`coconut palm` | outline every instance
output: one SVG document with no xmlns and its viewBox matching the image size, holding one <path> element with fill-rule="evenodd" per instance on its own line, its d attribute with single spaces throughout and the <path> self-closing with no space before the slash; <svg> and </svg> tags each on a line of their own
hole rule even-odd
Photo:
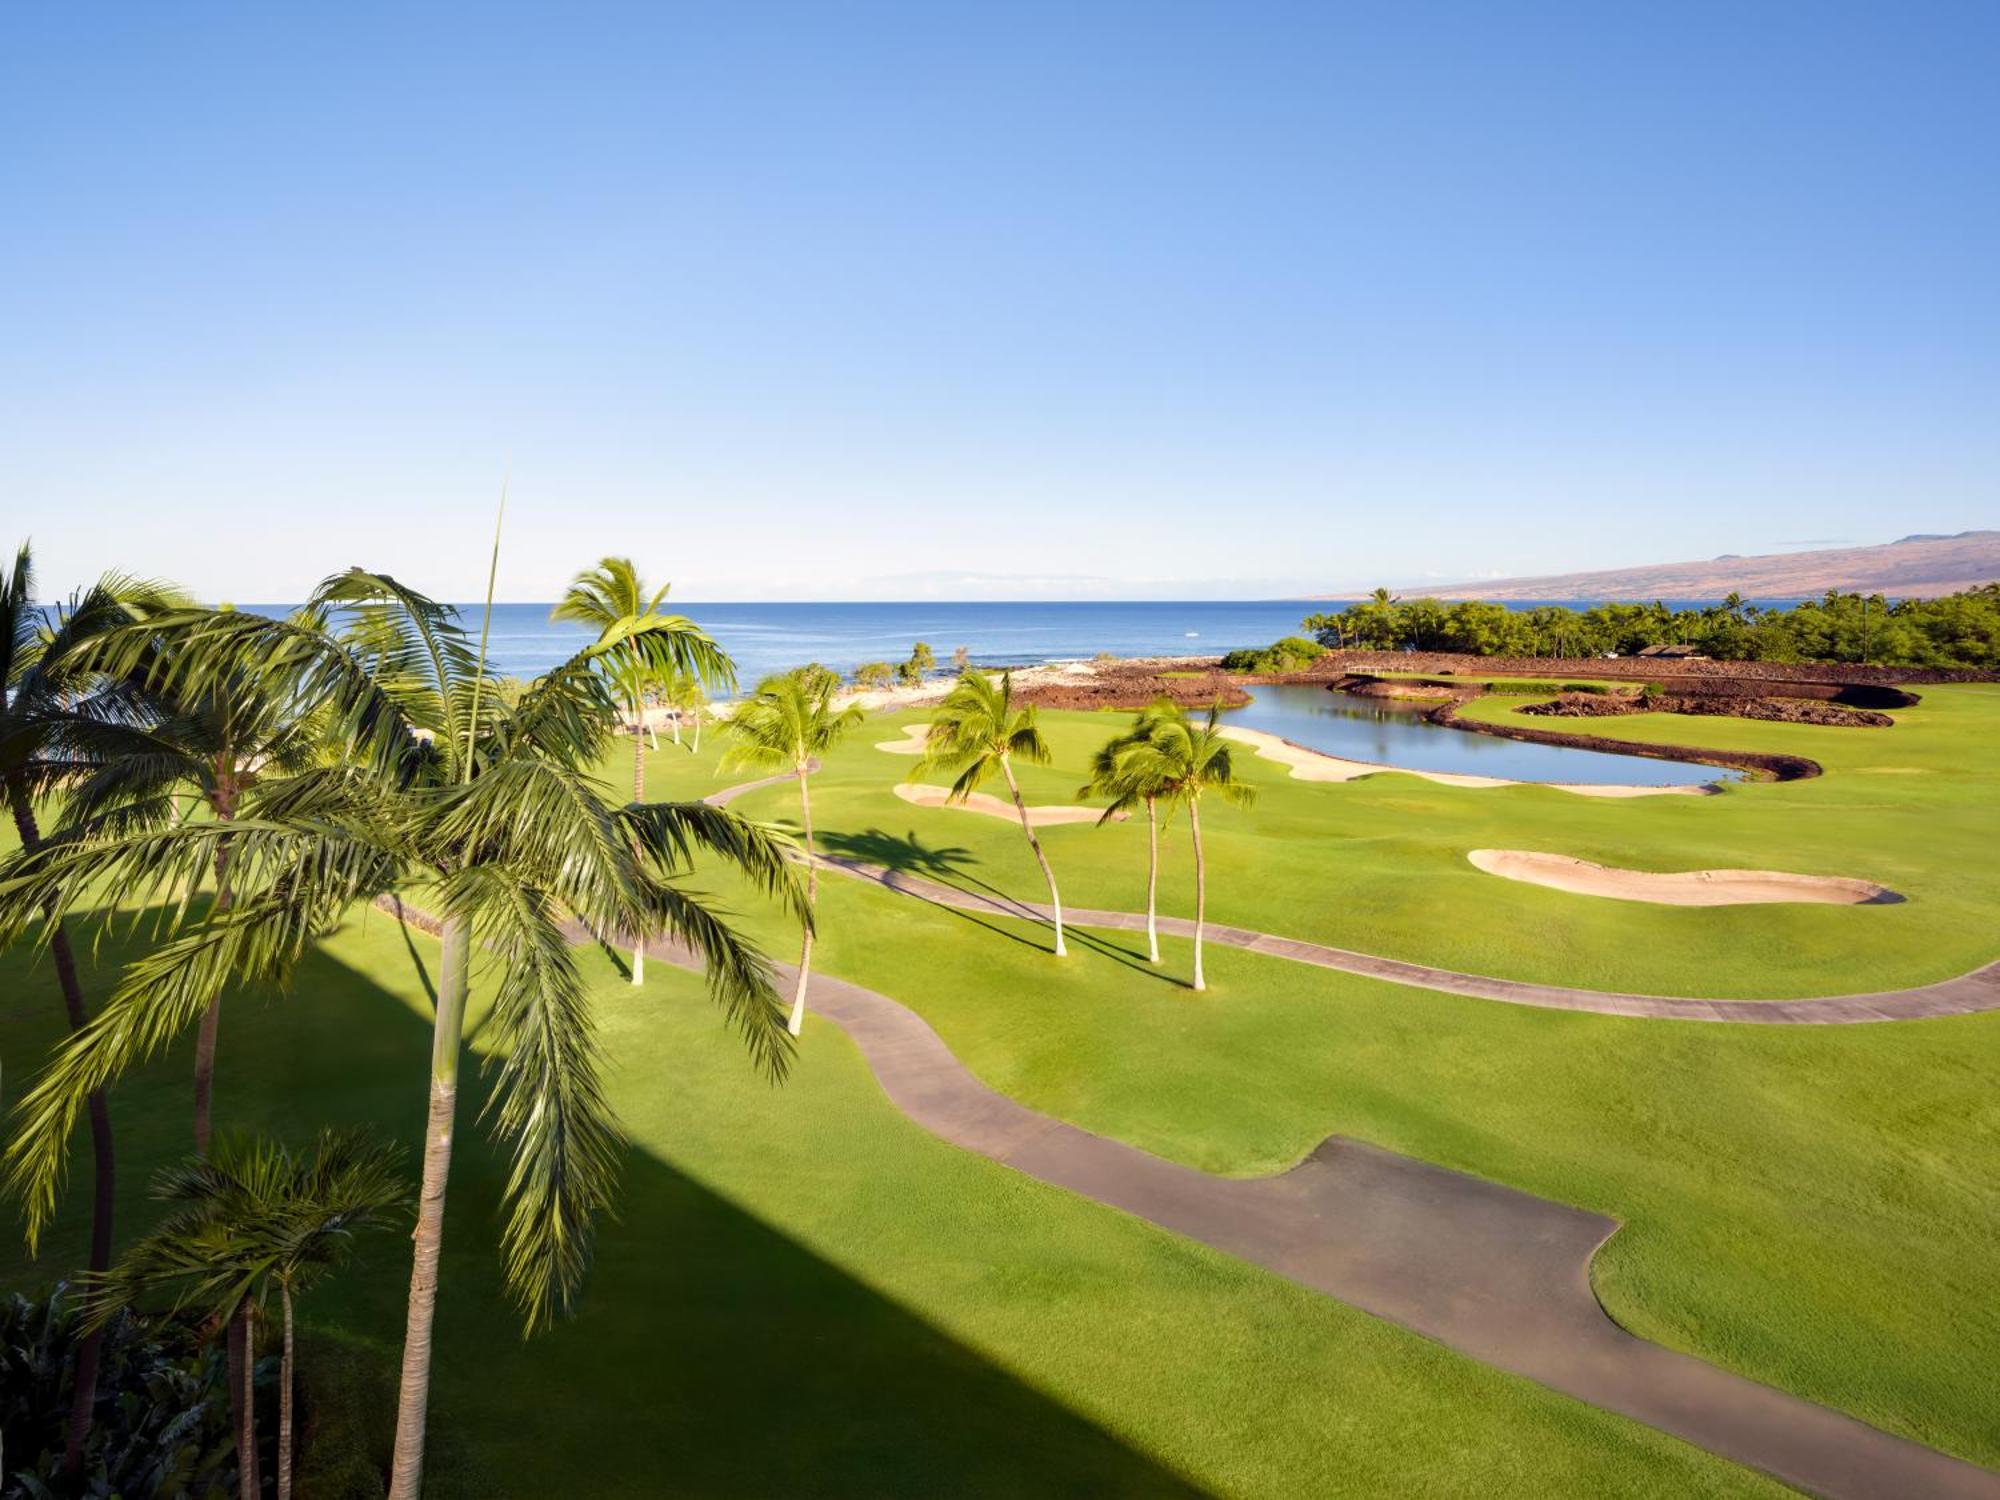
<svg viewBox="0 0 2000 1500">
<path fill-rule="evenodd" d="M 5 796 L 24 855 L 41 851 L 44 841 L 36 804 L 50 792 L 70 789 L 78 775 L 97 767 L 131 707 L 120 686 L 76 665 L 80 648 L 101 633 L 130 623 L 134 611 L 164 601 L 161 587 L 110 574 L 48 616 L 36 605 L 31 547 L 23 543 L 10 572 L 0 579 L 0 794 Z M 115 1154 L 107 1103 L 101 1087 L 85 1096 L 92 1145 L 94 1182 L 89 1268 L 100 1273 L 109 1263 L 113 1230 Z M 63 1472 L 76 1476 L 92 1420 L 103 1336 L 97 1331 L 80 1345 Z M 43 933 L 71 1032 L 79 1032 L 90 1018 L 66 924 L 51 911 Z"/>
<path fill-rule="evenodd" d="M 611 556 L 575 576 L 561 601 L 552 609 L 550 619 L 573 621 L 598 628 L 600 641 L 646 620 L 673 620 L 693 629 L 683 617 L 665 615 L 660 608 L 672 585 L 665 584 L 650 593 L 630 558 Z M 676 746 L 680 743 L 679 705 L 670 698 L 680 684 L 693 684 L 698 692 L 703 673 L 701 669 L 659 665 L 642 654 L 627 656 L 604 668 L 630 720 L 634 741 L 633 802 L 645 802 L 645 737 L 648 704 L 655 695 L 667 697 L 674 707 L 673 736 Z M 646 935 L 642 930 L 634 938 L 630 978 L 635 985 L 643 984 Z M 714 651 L 708 669 L 717 685 L 732 685 L 735 677 L 726 657 Z"/>
<path fill-rule="evenodd" d="M 800 669 L 765 679 L 751 696 L 736 706 L 726 724 L 734 742 L 722 760 L 723 768 L 751 767 L 792 772 L 799 789 L 807 871 L 806 900 L 809 908 L 816 905 L 817 871 L 814 852 L 809 776 L 819 759 L 830 752 L 847 730 L 863 720 L 861 709 L 851 706 L 836 712 L 831 701 L 839 681 L 830 674 Z M 804 1018 L 814 931 L 809 923 L 804 929 L 788 1029 L 793 1037 L 800 1035 Z"/>
<path fill-rule="evenodd" d="M 1031 849 L 1045 877 L 1053 912 L 1054 954 L 1065 955 L 1061 901 L 1053 871 L 1037 837 L 1013 771 L 1012 760 L 1017 755 L 1039 764 L 1047 764 L 1051 754 L 1038 729 L 1033 705 L 1016 706 L 1012 696 L 1011 673 L 1003 672 L 998 679 L 975 669 L 966 670 L 930 717 L 919 771 L 935 768 L 958 773 L 949 793 L 950 800 L 963 802 L 996 770 L 1005 779 Z"/>
<path fill-rule="evenodd" d="M 1149 962 L 1160 963 L 1157 923 L 1157 892 L 1159 861 L 1159 803 L 1171 790 L 1160 756 L 1148 753 L 1147 738 L 1158 709 L 1140 712 L 1129 729 L 1106 742 L 1093 757 L 1091 779 L 1079 791 L 1078 796 L 1102 796 L 1110 799 L 1098 825 L 1128 813 L 1136 806 L 1144 806 L 1148 827 L 1148 862 L 1146 920 Z"/>
<path fill-rule="evenodd" d="M 1183 805 L 1188 813 L 1195 865 L 1196 899 L 1192 988 L 1204 991 L 1203 948 L 1206 900 L 1206 865 L 1199 810 L 1204 794 L 1211 791 L 1234 805 L 1247 806 L 1254 800 L 1254 789 L 1234 779 L 1230 745 L 1219 730 L 1220 705 L 1211 708 L 1204 723 L 1196 724 L 1181 706 L 1163 698 L 1143 715 L 1144 734 L 1124 752 L 1130 774 L 1157 788 L 1156 795 L 1170 805 Z"/>
<path fill-rule="evenodd" d="M 569 1308 L 588 1263 L 594 1222 L 614 1190 L 620 1136 L 602 1092 L 593 1019 L 570 946 L 571 935 L 668 930 L 703 958 L 713 992 L 767 1074 L 783 1077 L 791 1052 L 765 958 L 679 881 L 696 849 L 711 851 L 810 920 L 782 838 L 701 802 L 612 806 L 592 772 L 622 723 L 613 672 L 637 657 L 655 671 L 727 672 L 720 649 L 688 621 L 653 613 L 620 622 L 505 705 L 456 614 L 388 577 L 353 569 L 320 585 L 305 621 L 198 610 L 163 611 L 144 630 L 168 640 L 173 691 L 198 694 L 252 665 L 293 674 L 297 693 L 319 702 L 344 755 L 303 772 L 260 780 L 227 830 L 207 820 L 127 829 L 114 826 L 18 858 L 0 880 L 0 941 L 52 927 L 105 888 L 161 903 L 171 919 L 165 940 L 127 968 L 100 1014 L 62 1047 L 20 1105 L 5 1164 L 34 1242 L 53 1212 L 74 1117 L 86 1096 L 171 1041 L 228 988 L 281 984 L 317 939 L 359 901 L 415 894 L 442 926 L 425 1136 L 391 1489 L 396 1500 L 420 1494 L 435 1304 L 466 1006 L 475 944 L 492 955 L 493 1004 L 486 1027 L 497 1061 L 490 1125 L 513 1162 L 503 1204 L 502 1257 L 508 1284 L 531 1331 Z M 232 904 L 225 910 L 192 902 L 220 838 L 229 839 Z"/>
<path fill-rule="evenodd" d="M 282 1318 L 277 1500 L 291 1500 L 295 1371 L 295 1299 L 344 1263 L 358 1232 L 381 1223 L 408 1203 L 409 1193 L 398 1176 L 399 1151 L 371 1144 L 360 1134 L 322 1131 L 310 1153 L 295 1154 L 278 1142 L 225 1139 L 212 1155 L 197 1154 L 156 1174 L 153 1196 L 174 1209 L 151 1233 L 133 1245 L 107 1274 L 89 1280 L 90 1320 L 97 1326 L 146 1297 L 171 1291 L 173 1308 L 197 1307 L 218 1325 L 235 1322 L 241 1309 L 261 1310 L 275 1291 Z M 232 1388 L 241 1391 L 237 1436 L 242 1494 L 257 1494 L 252 1362 L 247 1357 L 231 1367 Z"/>
</svg>

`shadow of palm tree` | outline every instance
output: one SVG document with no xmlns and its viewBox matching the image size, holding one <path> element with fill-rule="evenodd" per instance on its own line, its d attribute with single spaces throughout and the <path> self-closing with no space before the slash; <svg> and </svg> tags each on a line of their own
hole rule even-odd
<svg viewBox="0 0 2000 1500">
<path fill-rule="evenodd" d="M 675 1164 L 637 1145 L 625 1151 L 617 1217 L 602 1224 L 594 1268 L 577 1315 L 527 1343 L 503 1288 L 494 1234 L 509 1162 L 477 1126 L 491 1079 L 467 1055 L 445 1243 L 426 1493 L 447 1500 L 540 1494 L 877 1497 L 1098 1495 L 1202 1500 L 1199 1487 Z M 360 969 L 323 950 L 309 957 L 284 996 L 247 995 L 230 1010 L 218 1103 L 224 1124 L 294 1137 L 315 1125 L 362 1126 L 404 1143 L 421 1140 L 435 940 L 404 926 Z M 354 1351 L 354 1385 L 337 1393 L 367 1432 L 368 1464 L 386 1457 L 408 1269 L 408 1242 L 384 1233 L 359 1245 L 354 1265 L 304 1305 L 304 1326 Z M 186 1040 L 121 1082 L 120 1236 L 142 1233 L 161 1211 L 145 1194 L 151 1172 L 186 1149 Z M 54 1275 L 80 1257 L 88 1229 L 88 1193 L 68 1192 L 38 1262 L 0 1245 L 0 1282 Z M 56 1006 L 0 1006 L 8 1058 L 41 1056 L 61 1034 Z M 97 995 L 142 944 L 110 941 L 86 982 Z M 27 953 L 0 953 L 0 995 L 29 967 Z M 778 1090 L 769 1127 L 783 1137 L 788 1091 Z M 386 925 L 395 917 L 369 911 L 356 920 Z"/>
<path fill-rule="evenodd" d="M 1047 919 L 1016 897 L 970 871 L 978 858 L 964 846 L 926 846 L 914 829 L 899 837 L 878 827 L 861 832 L 825 831 L 818 835 L 819 846 L 834 858 L 932 882 L 988 903 L 990 914 L 1046 925 Z M 1137 971 L 1179 986 L 1182 982 L 1147 961 L 1141 951 L 1108 939 L 1097 932 L 1067 924 L 1064 931 L 1074 942 Z M 977 912 L 936 899 L 919 886 L 904 884 L 893 887 L 898 891 L 1009 940 L 1048 953 L 1051 947 L 996 924 Z"/>
</svg>

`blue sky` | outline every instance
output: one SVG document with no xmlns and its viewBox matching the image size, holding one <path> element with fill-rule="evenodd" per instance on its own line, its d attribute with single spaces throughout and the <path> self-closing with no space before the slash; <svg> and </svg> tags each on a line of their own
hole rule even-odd
<svg viewBox="0 0 2000 1500">
<path fill-rule="evenodd" d="M 1764 551 L 2000 523 L 2000 5 L 870 4 L 263 6 L 20 4 L 0 11 L 0 532 L 33 535 L 52 591 L 114 565 L 174 576 L 210 598 L 286 598 L 350 561 L 385 568 L 446 597 L 477 593 L 496 491 L 512 469 L 502 597 L 545 598 L 601 551 L 629 552 L 689 598 L 1260 595 Z"/>
</svg>

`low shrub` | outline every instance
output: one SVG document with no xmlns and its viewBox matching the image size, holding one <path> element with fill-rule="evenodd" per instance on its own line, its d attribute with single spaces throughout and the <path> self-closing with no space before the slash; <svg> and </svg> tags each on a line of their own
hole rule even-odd
<svg viewBox="0 0 2000 1500">
<path fill-rule="evenodd" d="M 84 1448 L 83 1493 L 133 1500 L 234 1495 L 237 1465 L 230 1416 L 225 1352 L 186 1320 L 121 1312 L 106 1326 L 92 1427 Z M 59 1475 L 77 1352 L 83 1333 L 75 1296 L 61 1284 L 39 1300 L 15 1294 L 0 1303 L 0 1450 L 6 1454 L 5 1497 L 33 1500 L 72 1492 Z M 262 1361 L 255 1374 L 262 1385 L 270 1385 L 275 1362 Z"/>
<path fill-rule="evenodd" d="M 1302 670 L 1325 654 L 1326 648 L 1311 640 L 1295 636 L 1284 638 L 1268 647 L 1259 649 L 1242 648 L 1228 653 L 1222 659 L 1222 669 L 1229 672 L 1267 674 Z"/>
</svg>

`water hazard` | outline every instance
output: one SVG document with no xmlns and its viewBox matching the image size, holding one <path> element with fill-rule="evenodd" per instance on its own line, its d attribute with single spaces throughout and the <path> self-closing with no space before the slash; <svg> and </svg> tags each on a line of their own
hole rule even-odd
<svg viewBox="0 0 2000 1500">
<path fill-rule="evenodd" d="M 1602 785 L 1688 785 L 1741 778 L 1739 773 L 1708 766 L 1513 741 L 1432 724 L 1421 716 L 1426 704 L 1358 696 L 1308 685 L 1274 685 L 1253 688 L 1253 702 L 1224 714 L 1229 724 L 1271 733 L 1302 746 L 1334 756 L 1416 770 L 1485 776 L 1524 781 Z"/>
</svg>

